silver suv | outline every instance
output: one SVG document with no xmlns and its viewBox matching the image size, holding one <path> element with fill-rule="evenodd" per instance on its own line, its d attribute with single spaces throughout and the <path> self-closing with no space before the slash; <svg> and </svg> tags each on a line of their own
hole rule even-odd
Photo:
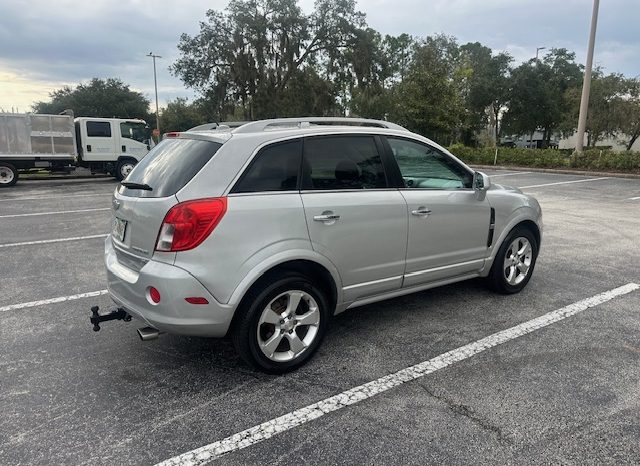
<svg viewBox="0 0 640 466">
<path fill-rule="evenodd" d="M 345 118 L 303 118 L 251 122 L 234 129 L 176 134 L 157 145 L 118 187 L 113 197 L 113 229 L 104 246 L 110 296 L 119 306 L 149 327 L 139 331 L 144 340 L 163 332 L 210 337 L 230 335 L 242 359 L 265 372 L 281 373 L 299 366 L 312 356 L 326 333 L 331 316 L 354 307 L 476 277 L 485 277 L 492 288 L 505 294 L 522 291 L 532 275 L 540 245 L 542 229 L 541 208 L 535 199 L 515 189 L 491 184 L 487 175 L 472 170 L 442 147 L 391 122 Z"/>
</svg>

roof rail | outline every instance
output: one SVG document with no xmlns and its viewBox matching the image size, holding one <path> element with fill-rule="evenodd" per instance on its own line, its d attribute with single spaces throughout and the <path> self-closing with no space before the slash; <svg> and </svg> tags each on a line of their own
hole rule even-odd
<svg viewBox="0 0 640 466">
<path fill-rule="evenodd" d="M 284 129 L 307 128 L 313 126 L 357 126 L 382 128 L 407 131 L 407 129 L 394 123 L 380 120 L 356 118 L 344 117 L 303 117 L 299 118 L 284 118 L 263 120 L 247 123 L 237 128 L 233 129 L 233 133 L 253 133 L 270 130 Z"/>
</svg>

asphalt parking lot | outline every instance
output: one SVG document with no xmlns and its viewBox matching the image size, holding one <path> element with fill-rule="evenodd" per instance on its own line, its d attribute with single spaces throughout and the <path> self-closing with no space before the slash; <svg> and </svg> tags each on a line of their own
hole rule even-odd
<svg viewBox="0 0 640 466">
<path fill-rule="evenodd" d="M 512 296 L 493 295 L 478 279 L 354 309 L 336 317 L 326 340 L 313 360 L 297 372 L 277 377 L 255 372 L 241 362 L 228 341 L 169 336 L 143 343 L 136 334 L 137 323 L 104 323 L 102 332 L 94 333 L 88 322 L 90 305 L 109 306 L 102 263 L 103 241 L 109 227 L 110 195 L 116 184 L 113 180 L 22 181 L 14 188 L 0 191 L 0 464 L 154 464 L 227 438 L 252 427 L 388 375 L 592 297 L 640 280 L 640 180 L 493 170 L 492 182 L 520 187 L 537 197 L 543 207 L 545 229 L 541 253 L 531 282 L 522 293 Z M 388 390 L 290 427 L 275 423 L 282 432 L 263 441 L 237 442 L 216 464 L 559 464 L 638 464 L 640 460 L 640 290 L 632 289 L 543 327 L 512 338 Z"/>
</svg>

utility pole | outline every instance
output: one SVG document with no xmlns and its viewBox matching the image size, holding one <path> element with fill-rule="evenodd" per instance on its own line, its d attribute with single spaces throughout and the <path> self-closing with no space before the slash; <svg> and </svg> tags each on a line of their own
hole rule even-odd
<svg viewBox="0 0 640 466">
<path fill-rule="evenodd" d="M 542 50 L 546 49 L 546 47 L 544 46 L 541 47 L 537 47 L 536 50 L 536 55 L 535 57 L 537 63 L 538 60 L 539 51 Z"/>
<path fill-rule="evenodd" d="M 599 4 L 599 0 L 594 0 L 593 7 L 589 40 L 588 46 L 587 59 L 585 69 L 580 108 L 578 126 L 576 148 L 576 153 L 581 153 L 583 150 L 589 99 L 592 68 L 597 23 Z"/>
<path fill-rule="evenodd" d="M 152 57 L 153 61 L 154 81 L 155 92 L 156 110 L 156 129 L 157 127 L 159 134 L 160 132 L 159 112 L 158 101 L 157 81 L 156 68 L 156 58 L 162 58 L 162 57 L 158 55 L 154 55 L 152 51 L 146 56 L 151 57 Z"/>
</svg>

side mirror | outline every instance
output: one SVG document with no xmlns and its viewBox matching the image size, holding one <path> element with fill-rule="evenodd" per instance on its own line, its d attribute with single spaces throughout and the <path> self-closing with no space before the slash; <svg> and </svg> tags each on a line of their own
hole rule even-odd
<svg viewBox="0 0 640 466">
<path fill-rule="evenodd" d="M 473 184 L 473 188 L 476 192 L 478 200 L 484 200 L 487 191 L 491 185 L 490 177 L 482 172 L 477 171 L 474 173 Z"/>
</svg>

